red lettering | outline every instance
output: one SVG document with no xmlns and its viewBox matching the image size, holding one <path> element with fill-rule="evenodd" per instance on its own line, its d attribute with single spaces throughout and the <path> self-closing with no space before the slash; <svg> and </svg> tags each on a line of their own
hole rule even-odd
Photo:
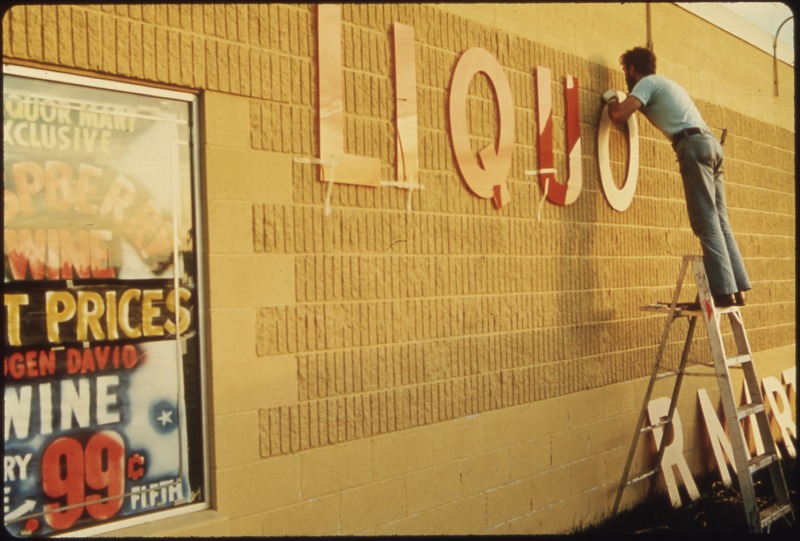
<svg viewBox="0 0 800 541">
<path fill-rule="evenodd" d="M 25 371 L 25 360 L 23 355 L 18 352 L 14 352 L 10 356 L 4 357 L 4 376 L 10 376 L 15 379 L 20 379 L 24 377 Z"/>
<path fill-rule="evenodd" d="M 135 346 L 130 345 L 124 345 L 122 351 L 122 357 L 123 367 L 126 369 L 132 369 L 137 365 L 138 361 L 138 357 Z"/>
<path fill-rule="evenodd" d="M 141 363 L 135 346 L 130 344 L 121 346 L 102 346 L 82 349 L 69 347 L 66 351 L 66 370 L 69 375 L 80 373 L 84 374 L 107 370 L 118 369 L 131 370 Z M 8 371 L 20 369 L 14 364 L 20 362 L 15 359 L 13 364 L 10 356 L 6 363 Z M 47 371 L 52 375 L 55 371 L 55 357 L 52 361 L 52 367 L 48 366 Z"/>
<path fill-rule="evenodd" d="M 56 351 L 52 350 L 41 351 L 39 357 L 39 376 L 54 375 L 56 370 Z"/>
<path fill-rule="evenodd" d="M 56 356 L 54 350 L 42 350 L 40 351 L 32 350 L 24 353 L 18 352 L 11 353 L 9 356 L 4 357 L 4 376 L 9 376 L 14 379 L 23 379 L 27 378 L 31 379 L 45 376 L 54 375 L 56 370 Z"/>
<path fill-rule="evenodd" d="M 76 374 L 81 368 L 81 354 L 79 350 L 70 347 L 67 351 L 66 363 L 67 369 L 68 374 Z"/>
<path fill-rule="evenodd" d="M 59 232 L 61 263 L 61 274 L 63 279 L 73 279 L 73 269 L 80 278 L 87 278 L 91 277 L 90 268 L 90 262 L 91 258 L 90 251 L 89 235 L 88 231 L 82 230 L 77 232 L 77 244 L 68 230 L 60 230 Z"/>
<path fill-rule="evenodd" d="M 550 72 L 548 68 L 536 67 L 537 112 L 539 132 L 537 140 L 539 168 L 538 173 L 540 185 L 548 200 L 557 205 L 569 205 L 576 201 L 581 191 L 582 183 L 581 144 L 579 118 L 579 95 L 577 79 L 568 74 L 565 79 L 565 102 L 568 176 L 565 183 L 556 182 L 555 163 L 553 148 L 553 108 L 550 78 Z"/>
<path fill-rule="evenodd" d="M 107 230 L 79 230 L 74 234 L 68 229 L 54 230 L 6 229 L 4 233 L 4 250 L 7 256 L 12 276 L 15 280 L 27 280 L 29 272 L 32 280 L 54 279 L 93 278 L 115 278 L 114 268 L 110 265 L 110 251 L 108 246 L 112 238 L 111 232 Z"/>
<path fill-rule="evenodd" d="M 85 349 L 83 352 L 83 363 L 81 367 L 81 373 L 83 374 L 96 371 L 96 367 L 92 353 L 91 349 Z"/>
<path fill-rule="evenodd" d="M 102 370 L 107 366 L 109 355 L 110 349 L 109 345 L 104 347 L 95 347 L 95 356 L 99 369 Z"/>
<path fill-rule="evenodd" d="M 4 229 L 4 250 L 7 257 L 12 276 L 16 280 L 23 280 L 27 278 L 29 267 L 32 280 L 38 280 L 45 279 L 45 255 L 47 234 L 45 230 L 37 229 L 32 232 L 29 228 L 24 230 Z"/>
</svg>

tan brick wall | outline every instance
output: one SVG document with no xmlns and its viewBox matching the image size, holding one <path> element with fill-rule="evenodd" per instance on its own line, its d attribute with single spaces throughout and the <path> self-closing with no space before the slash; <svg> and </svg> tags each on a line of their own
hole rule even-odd
<svg viewBox="0 0 800 541">
<path fill-rule="evenodd" d="M 683 254 L 700 252 L 687 221 L 674 153 L 661 135 L 640 117 L 641 164 L 636 199 L 624 214 L 610 209 L 599 186 L 595 142 L 603 90 L 625 87 L 617 60 L 622 51 L 645 40 L 644 5 L 436 6 L 420 4 L 344 5 L 345 151 L 381 159 L 382 178 L 395 181 L 392 22 L 414 26 L 422 191 L 414 191 L 408 214 L 405 190 L 335 185 L 328 217 L 323 211 L 326 190 L 315 165 L 296 163 L 292 157 L 315 157 L 318 151 L 316 6 L 295 4 L 16 6 L 3 19 L 4 61 L 201 92 L 203 191 L 209 290 L 213 513 L 209 520 L 163 526 L 177 534 L 250 535 L 386 533 L 539 533 L 564 531 L 608 514 L 664 319 L 639 312 L 639 305 L 669 298 Z M 726 173 L 731 220 L 755 286 L 745 316 L 761 376 L 778 375 L 795 361 L 795 188 L 793 108 L 793 73 L 781 66 L 782 96 L 771 98 L 771 59 L 672 5 L 654 5 L 654 36 L 660 71 L 686 85 L 714 132 L 727 128 Z M 517 129 L 509 187 L 513 202 L 501 210 L 471 194 L 457 172 L 447 133 L 447 89 L 458 54 L 475 45 L 488 49 L 502 64 L 511 84 Z M 545 205 L 540 222 L 535 217 L 541 190 L 523 171 L 537 167 L 534 67 L 552 69 L 557 169 L 565 170 L 562 78 L 569 73 L 579 78 L 584 188 L 575 205 Z M 683 392 L 680 407 L 691 465 L 697 473 L 707 467 L 693 381 Z M 476 77 L 469 99 L 473 137 L 492 142 L 496 121 L 490 86 Z M 624 176 L 626 151 L 622 130 L 613 130 L 614 175 Z M 756 82 L 741 73 L 763 66 L 766 94 L 755 100 L 741 97 Z M 742 63 L 690 57 L 686 51 L 729 48 Z M 676 42 L 670 27 L 691 25 L 692 46 Z M 708 361 L 702 330 L 694 351 Z M 636 462 L 643 465 L 651 455 L 643 441 Z M 668 349 L 675 359 L 683 338 L 675 336 Z"/>
</svg>

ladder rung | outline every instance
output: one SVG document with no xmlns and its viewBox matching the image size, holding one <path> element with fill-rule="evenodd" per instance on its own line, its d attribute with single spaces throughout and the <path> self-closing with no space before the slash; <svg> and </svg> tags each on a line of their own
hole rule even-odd
<svg viewBox="0 0 800 541">
<path fill-rule="evenodd" d="M 716 374 L 713 372 L 691 372 L 687 371 L 683 373 L 685 376 L 704 377 L 716 377 Z"/>
<path fill-rule="evenodd" d="M 748 462 L 749 469 L 751 474 L 764 468 L 777 461 L 777 456 L 773 454 L 763 454 L 752 458 Z"/>
<path fill-rule="evenodd" d="M 693 361 L 689 358 L 689 366 L 704 366 L 708 367 L 715 368 L 715 366 L 713 362 L 707 362 Z"/>
<path fill-rule="evenodd" d="M 750 404 L 746 406 L 737 410 L 737 415 L 740 420 L 750 415 L 766 411 L 763 404 Z"/>
<path fill-rule="evenodd" d="M 739 355 L 727 358 L 726 363 L 729 367 L 740 365 L 746 362 L 752 362 L 752 356 L 749 354 L 742 354 L 744 355 Z"/>
<path fill-rule="evenodd" d="M 693 303 L 679 303 L 676 307 L 674 318 L 683 317 L 702 315 L 701 310 L 697 307 L 688 306 Z M 670 303 L 655 303 L 653 304 L 640 306 L 640 310 L 645 311 L 667 313 L 670 311 Z"/>
<path fill-rule="evenodd" d="M 660 468 L 656 467 L 655 469 L 651 470 L 640 475 L 630 480 L 626 484 L 626 486 L 629 486 L 653 476 L 658 473 Z"/>
<path fill-rule="evenodd" d="M 644 433 L 652 431 L 657 428 L 660 428 L 670 423 L 668 419 L 665 418 L 657 422 L 652 425 L 645 426 L 640 429 L 640 433 Z"/>
<path fill-rule="evenodd" d="M 759 517 L 763 528 L 785 515 L 791 513 L 792 509 L 791 505 L 787 504 L 774 504 L 759 512 Z"/>
<path fill-rule="evenodd" d="M 666 371 L 657 374 L 656 377 L 657 380 L 664 379 L 669 377 L 673 377 L 677 375 L 677 372 L 671 371 Z"/>
</svg>

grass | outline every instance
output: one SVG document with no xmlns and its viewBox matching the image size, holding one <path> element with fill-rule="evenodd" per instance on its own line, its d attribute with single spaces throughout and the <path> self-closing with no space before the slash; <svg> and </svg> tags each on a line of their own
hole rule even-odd
<svg viewBox="0 0 800 541">
<path fill-rule="evenodd" d="M 629 509 L 620 512 L 616 517 L 597 524 L 580 528 L 571 533 L 614 538 L 633 535 L 666 536 L 678 536 L 690 539 L 721 536 L 727 539 L 749 534 L 742 499 L 734 476 L 733 487 L 724 485 L 717 474 L 707 476 L 696 481 L 701 497 L 674 509 L 665 493 L 659 493 L 651 499 Z M 783 459 L 782 466 L 790 498 L 794 508 L 795 519 L 799 518 L 796 470 L 794 459 Z M 771 524 L 767 536 L 771 539 L 798 539 L 799 528 L 796 522 L 781 518 Z M 754 480 L 760 507 L 766 505 L 770 499 L 766 492 L 773 486 L 767 477 L 762 478 L 757 474 Z"/>
</svg>

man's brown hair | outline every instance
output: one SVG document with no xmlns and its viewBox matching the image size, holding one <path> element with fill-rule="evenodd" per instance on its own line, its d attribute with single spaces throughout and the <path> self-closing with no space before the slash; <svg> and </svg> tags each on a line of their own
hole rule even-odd
<svg viewBox="0 0 800 541">
<path fill-rule="evenodd" d="M 634 65 L 636 72 L 644 76 L 656 73 L 656 56 L 651 50 L 641 47 L 635 47 L 625 52 L 620 58 L 620 61 L 623 66 Z"/>
</svg>

